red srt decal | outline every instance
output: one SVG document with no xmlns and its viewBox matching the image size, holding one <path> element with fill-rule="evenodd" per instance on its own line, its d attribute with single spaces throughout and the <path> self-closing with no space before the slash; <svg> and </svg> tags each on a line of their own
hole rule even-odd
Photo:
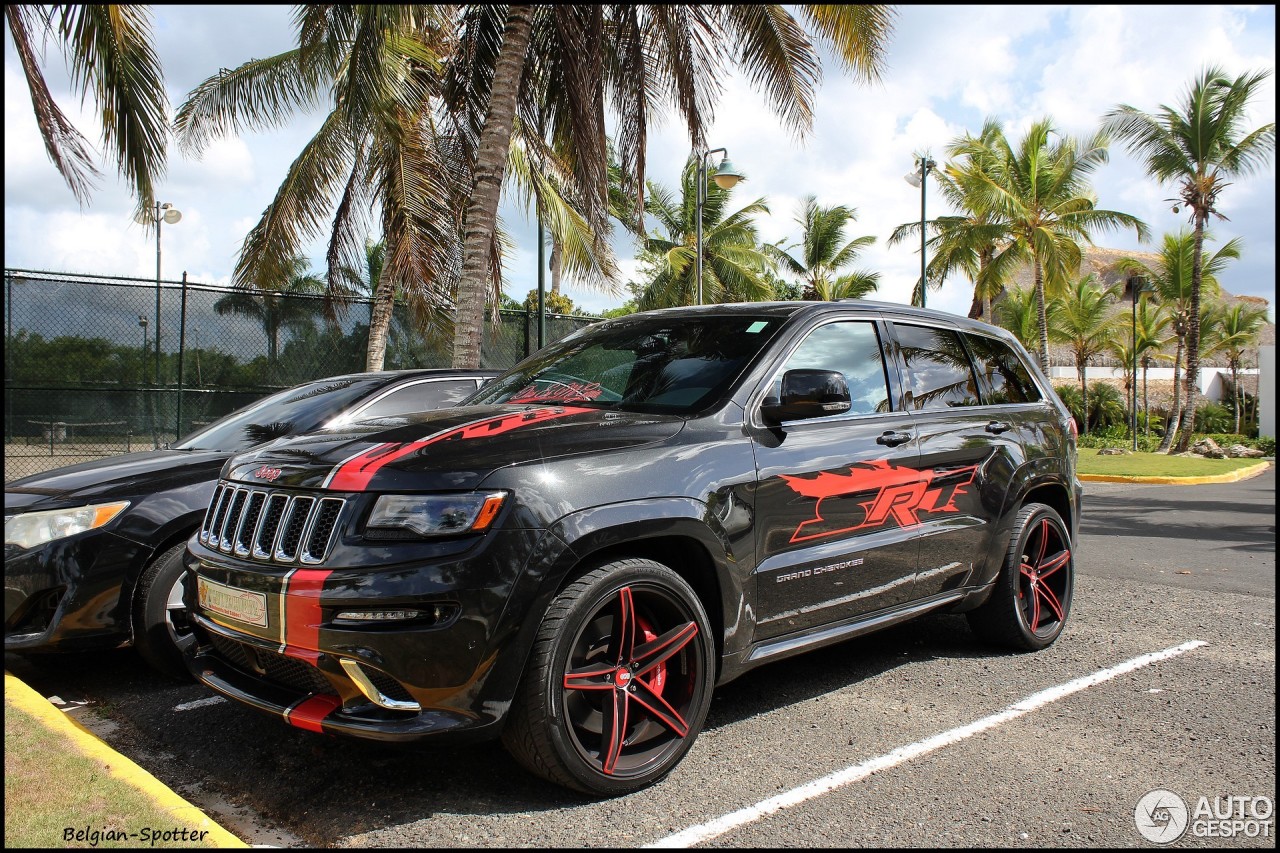
<svg viewBox="0 0 1280 853">
<path fill-rule="evenodd" d="M 914 527 L 921 523 L 918 513 L 958 512 L 954 498 L 965 493 L 963 487 L 971 483 L 977 469 L 976 465 L 942 471 L 938 469 L 921 470 L 893 465 L 884 459 L 852 465 L 848 474 L 838 474 L 824 471 L 811 478 L 780 475 L 791 489 L 802 496 L 816 498 L 814 517 L 801 523 L 791 538 L 791 543 L 831 536 L 885 525 L 891 517 L 900 528 Z M 869 500 L 860 502 L 865 517 L 858 523 L 835 530 L 815 530 L 811 527 L 826 522 L 820 509 L 824 498 L 872 492 L 876 494 Z"/>
<path fill-rule="evenodd" d="M 336 491 L 363 491 L 381 467 L 430 445 L 444 441 L 473 439 L 501 434 L 536 423 L 591 411 L 583 408 L 558 407 L 522 411 L 488 418 L 446 430 L 410 443 L 385 443 L 376 445 L 342 462 L 327 478 L 324 487 Z"/>
</svg>

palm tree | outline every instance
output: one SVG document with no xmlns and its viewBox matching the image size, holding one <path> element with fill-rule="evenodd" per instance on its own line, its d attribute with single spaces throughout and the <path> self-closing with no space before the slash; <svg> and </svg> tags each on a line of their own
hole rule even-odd
<svg viewBox="0 0 1280 853">
<path fill-rule="evenodd" d="M 877 289 L 880 273 L 859 270 L 842 276 L 838 273 L 856 261 L 860 252 L 875 242 L 875 236 L 864 236 L 845 241 L 845 230 L 850 223 L 856 220 L 856 209 L 842 205 L 819 206 L 814 195 L 803 199 L 800 213 L 795 220 L 802 227 L 802 236 L 798 248 L 769 244 L 763 247 L 783 269 L 802 280 L 802 299 L 832 301 L 842 298 L 861 298 Z M 796 248 L 801 250 L 798 258 L 790 252 Z"/>
<path fill-rule="evenodd" d="M 1174 361 L 1174 397 L 1166 430 L 1157 452 L 1169 452 L 1182 422 L 1183 404 L 1181 373 L 1193 309 L 1194 258 L 1196 254 L 1196 239 L 1194 234 L 1184 230 L 1174 234 L 1165 234 L 1159 259 L 1153 267 L 1139 259 L 1130 257 L 1119 259 L 1114 266 L 1120 271 L 1145 277 L 1153 287 L 1156 298 L 1169 313 L 1176 341 Z M 1239 259 L 1241 242 L 1236 237 L 1201 262 L 1200 289 L 1206 293 L 1218 293 L 1218 276 L 1230 260 Z M 1199 318 L 1198 304 L 1194 311 Z"/>
<path fill-rule="evenodd" d="M 970 318 L 981 318 L 990 322 L 993 318 L 992 303 L 1005 289 L 1012 273 L 1012 255 L 998 256 L 997 252 L 1009 233 L 1009 225 L 994 211 L 983 209 L 984 176 L 987 162 L 995 155 L 995 142 L 1003 137 L 1003 128 L 997 120 L 988 118 L 978 137 L 967 134 L 956 139 L 946 150 L 952 159 L 933 174 L 946 200 L 964 214 L 940 216 L 925 224 L 936 234 L 929 242 L 930 258 L 926 272 L 931 286 L 939 289 L 947 276 L 954 272 L 964 273 L 974 284 L 974 295 L 969 312 Z M 912 222 L 897 226 L 887 242 L 891 246 L 909 239 L 918 239 L 919 222 Z M 913 295 L 913 304 L 918 304 L 918 295 Z M 1001 264 L 994 263 L 999 256 Z"/>
<path fill-rule="evenodd" d="M 974 161 L 973 185 L 966 185 L 977 207 L 1008 227 L 1006 240 L 991 262 L 1003 268 L 1014 263 L 1030 262 L 1033 272 L 1033 285 L 1037 300 L 1038 354 L 1045 373 L 1049 374 L 1047 291 L 1064 288 L 1081 261 L 1081 242 L 1089 242 L 1094 229 L 1133 228 L 1144 242 L 1148 236 L 1144 222 L 1128 214 L 1098 208 L 1086 177 L 1107 160 L 1107 136 L 1099 134 L 1085 141 L 1066 136 L 1050 142 L 1057 133 L 1049 119 L 1033 124 L 1016 150 L 1001 134 L 991 134 L 989 153 Z"/>
<path fill-rule="evenodd" d="M 1142 406 L 1144 430 L 1149 436 L 1148 371 L 1153 361 L 1167 361 L 1172 359 L 1161 352 L 1170 339 L 1166 332 L 1173 319 L 1171 314 L 1161 305 L 1149 300 L 1147 294 L 1143 293 L 1140 297 L 1138 309 L 1136 314 L 1133 346 L 1142 369 Z"/>
<path fill-rule="evenodd" d="M 380 212 L 379 232 L 385 241 L 385 264 L 374 288 L 367 366 L 379 370 L 396 290 L 428 307 L 435 322 L 445 324 L 457 267 L 457 223 L 465 195 L 466 175 L 454 140 L 440 128 L 431 110 L 438 101 L 442 58 L 452 46 L 454 22 L 447 6 L 298 6 L 294 18 L 299 47 L 276 56 L 251 61 L 208 78 L 189 94 L 174 121 L 183 149 L 198 154 L 214 139 L 243 129 L 280 126 L 292 111 L 328 105 L 326 120 L 291 165 L 277 193 L 245 239 L 233 275 L 233 284 L 245 287 L 289 278 L 292 263 L 307 242 L 328 228 L 326 297 L 339 303 L 356 284 L 353 273 L 364 265 L 363 243 L 374 209 Z"/>
<path fill-rule="evenodd" d="M 453 66 L 449 103 L 462 115 L 472 170 L 472 187 L 466 209 L 453 362 L 458 368 L 478 365 L 486 284 L 493 275 L 491 251 L 500 192 L 517 118 L 573 152 L 574 173 L 582 193 L 584 219 L 599 231 L 607 231 L 605 101 L 614 107 L 624 187 L 643 194 L 648 121 L 653 111 L 673 104 L 687 126 L 695 149 L 705 145 L 704 131 L 717 98 L 723 66 L 737 64 L 763 92 L 787 125 L 801 134 L 810 128 L 821 59 L 809 34 L 785 7 L 734 5 L 551 5 L 469 6 L 462 25 L 463 38 Z M 798 7 L 816 37 L 830 47 L 846 67 L 865 79 L 877 79 L 894 13 L 891 6 L 816 6 Z"/>
<path fill-rule="evenodd" d="M 725 211 L 733 191 L 720 188 L 705 174 L 699 176 L 698 158 L 689 158 L 683 172 L 681 197 L 677 200 L 669 190 L 650 181 L 645 210 L 657 221 L 658 230 L 643 240 L 644 252 L 658 259 L 653 278 L 646 284 L 638 302 L 641 310 L 694 304 L 696 299 L 695 200 L 697 179 L 707 182 L 703 211 L 703 287 L 707 302 L 757 301 L 772 298 L 774 291 L 764 273 L 773 266 L 773 260 L 759 243 L 758 232 L 752 216 L 769 211 L 764 199 L 758 199 L 732 214 Z"/>
<path fill-rule="evenodd" d="M 282 330 L 298 331 L 312 326 L 322 310 L 322 302 L 316 298 L 325 294 L 326 284 L 322 278 L 308 271 L 309 261 L 300 257 L 293 260 L 288 280 L 282 286 L 254 291 L 244 289 L 236 290 L 215 301 L 214 308 L 219 315 L 237 315 L 252 318 L 261 323 L 267 343 L 268 371 L 273 373 L 278 362 L 279 350 L 279 337 Z"/>
<path fill-rule="evenodd" d="M 23 70 L 48 156 L 82 206 L 87 202 L 99 174 L 88 142 L 54 102 L 39 67 L 33 37 L 38 30 L 60 44 L 69 64 L 72 86 L 79 90 L 82 101 L 91 91 L 101 123 L 104 141 L 141 210 L 150 210 L 154 203 L 154 183 L 165 174 L 168 102 L 160 63 L 151 42 L 150 6 L 85 4 L 44 6 L 25 4 L 6 4 L 9 31 Z"/>
<path fill-rule="evenodd" d="M 1110 306 L 1117 298 L 1116 287 L 1101 287 L 1095 275 L 1089 274 L 1077 280 L 1068 287 L 1065 293 L 1056 300 L 1058 310 L 1048 332 L 1055 341 L 1066 344 L 1071 351 L 1080 383 L 1083 409 L 1089 412 L 1089 399 L 1086 374 L 1088 361 L 1107 350 L 1116 330 L 1114 317 L 1110 312 Z"/>
<path fill-rule="evenodd" d="M 1222 354 L 1227 360 L 1231 376 L 1235 413 L 1234 433 L 1241 433 L 1241 414 L 1244 404 L 1244 397 L 1239 381 L 1239 371 L 1243 363 L 1246 349 L 1256 344 L 1267 318 L 1267 310 L 1242 303 L 1228 307 L 1223 306 L 1219 309 L 1212 337 L 1206 337 L 1205 355 Z"/>
<path fill-rule="evenodd" d="M 1148 174 L 1162 183 L 1176 183 L 1180 205 L 1188 210 L 1194 230 L 1194 245 L 1185 384 L 1186 405 L 1181 419 L 1181 434 L 1174 449 L 1180 453 L 1188 448 L 1194 423 L 1195 395 L 1198 388 L 1200 349 L 1199 311 L 1204 233 L 1210 214 L 1225 219 L 1218 209 L 1218 196 L 1233 178 L 1254 174 L 1268 163 L 1276 145 L 1274 121 L 1246 133 L 1242 127 L 1247 107 L 1271 72 L 1267 70 L 1243 74 L 1231 80 L 1220 68 L 1209 66 L 1193 81 L 1180 108 L 1162 104 L 1156 115 L 1148 114 L 1130 105 L 1120 105 L 1106 114 L 1104 127 L 1128 142 L 1131 151 L 1143 161 Z"/>
<path fill-rule="evenodd" d="M 996 303 L 993 312 L 993 318 L 996 323 L 1012 333 L 1029 352 L 1035 352 L 1039 341 L 1039 314 L 1037 302 L 1037 294 L 1034 288 L 1014 289 L 1005 291 L 1005 298 Z M 1051 303 L 1047 308 L 1048 315 L 1051 322 L 1057 309 L 1056 303 Z"/>
</svg>

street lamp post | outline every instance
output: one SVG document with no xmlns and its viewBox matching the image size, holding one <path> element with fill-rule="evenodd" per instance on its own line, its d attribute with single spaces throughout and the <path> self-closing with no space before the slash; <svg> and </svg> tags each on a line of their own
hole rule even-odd
<svg viewBox="0 0 1280 853">
<path fill-rule="evenodd" d="M 926 193 L 928 172 L 936 168 L 936 162 L 927 156 L 923 156 L 917 159 L 917 168 L 903 177 L 911 186 L 920 188 L 921 194 L 921 278 L 920 307 L 926 307 L 927 299 L 927 284 L 926 271 L 927 267 L 926 244 Z"/>
<path fill-rule="evenodd" d="M 159 345 L 161 330 L 161 236 L 162 224 L 176 224 L 183 216 L 171 203 L 162 203 L 157 201 L 153 210 L 144 211 L 137 215 L 136 220 L 143 224 L 154 224 L 156 228 L 156 257 L 155 330 L 155 383 L 158 387 L 161 382 L 161 354 Z"/>
<path fill-rule="evenodd" d="M 149 322 L 144 315 L 139 315 L 138 319 L 138 323 L 142 331 L 142 352 L 140 376 L 145 377 L 145 373 L 148 344 L 147 328 Z"/>
<path fill-rule="evenodd" d="M 720 153 L 725 154 L 713 177 L 719 187 L 727 191 L 746 178 L 735 170 L 727 155 L 727 148 L 718 148 L 703 151 L 699 157 L 699 163 L 696 179 L 696 227 L 695 246 L 696 304 L 701 305 L 703 301 L 703 280 L 702 276 L 703 264 L 702 242 L 703 230 L 703 210 L 706 198 L 707 161 L 711 154 Z"/>
</svg>

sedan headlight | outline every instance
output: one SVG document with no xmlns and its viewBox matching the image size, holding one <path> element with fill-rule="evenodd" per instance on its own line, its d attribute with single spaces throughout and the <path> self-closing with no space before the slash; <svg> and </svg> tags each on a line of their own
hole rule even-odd
<svg viewBox="0 0 1280 853">
<path fill-rule="evenodd" d="M 101 527 L 111 521 L 130 505 L 128 501 L 77 507 L 54 510 L 19 514 L 6 519 L 4 530 L 6 546 L 13 544 L 25 549 Z"/>
<path fill-rule="evenodd" d="M 370 538 L 393 539 L 442 537 L 487 530 L 498 514 L 507 495 L 502 492 L 486 493 L 438 494 L 430 495 L 383 495 L 377 501 L 366 524 L 365 535 Z"/>
</svg>

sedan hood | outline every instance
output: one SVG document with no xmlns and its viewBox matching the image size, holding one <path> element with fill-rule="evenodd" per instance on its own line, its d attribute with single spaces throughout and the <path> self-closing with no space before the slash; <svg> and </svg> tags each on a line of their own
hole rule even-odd
<svg viewBox="0 0 1280 853">
<path fill-rule="evenodd" d="M 222 465 L 231 454 L 225 451 L 207 450 L 154 450 L 109 457 L 64 467 L 12 481 L 5 486 L 5 511 L 55 509 L 106 500 L 130 499 L 135 496 L 148 494 L 183 483 L 213 479 Z"/>
<path fill-rule="evenodd" d="M 241 482 L 344 491 L 417 492 L 476 488 L 493 472 L 502 467 L 580 454 L 600 454 L 661 441 L 678 433 L 685 423 L 678 417 L 568 406 L 469 406 L 353 424 L 337 429 L 284 438 L 231 460 L 223 474 Z"/>
</svg>

